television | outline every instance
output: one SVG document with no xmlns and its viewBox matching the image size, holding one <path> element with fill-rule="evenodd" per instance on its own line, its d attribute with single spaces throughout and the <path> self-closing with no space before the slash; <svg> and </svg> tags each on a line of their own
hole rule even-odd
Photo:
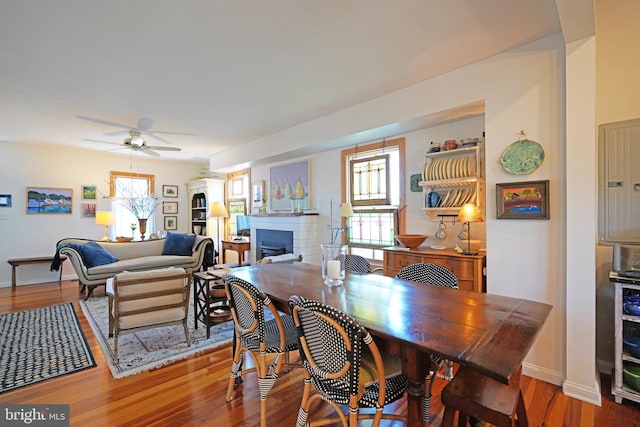
<svg viewBox="0 0 640 427">
<path fill-rule="evenodd" d="M 235 231 L 237 231 L 236 235 L 241 236 L 250 236 L 250 216 L 246 215 L 238 215 L 236 218 L 237 230 Z"/>
</svg>

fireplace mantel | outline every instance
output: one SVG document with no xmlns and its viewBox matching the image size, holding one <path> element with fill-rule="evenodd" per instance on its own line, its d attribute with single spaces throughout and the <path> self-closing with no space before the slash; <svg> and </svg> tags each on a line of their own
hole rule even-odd
<svg viewBox="0 0 640 427">
<path fill-rule="evenodd" d="M 320 247 L 318 232 L 318 220 L 319 214 L 315 213 L 308 214 L 278 213 L 268 213 L 264 214 L 252 214 L 250 222 L 251 234 L 251 239 L 250 260 L 253 265 L 256 261 L 256 230 L 259 229 L 283 231 L 293 231 L 293 251 L 294 255 L 303 255 L 303 262 L 320 264 L 321 260 Z"/>
</svg>

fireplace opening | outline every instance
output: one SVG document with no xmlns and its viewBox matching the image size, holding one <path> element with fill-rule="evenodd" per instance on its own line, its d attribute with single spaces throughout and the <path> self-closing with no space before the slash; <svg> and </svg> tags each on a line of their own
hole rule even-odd
<svg viewBox="0 0 640 427">
<path fill-rule="evenodd" d="M 288 231 L 257 229 L 256 232 L 256 261 L 269 256 L 275 256 L 289 253 L 293 253 L 293 231 Z"/>
</svg>

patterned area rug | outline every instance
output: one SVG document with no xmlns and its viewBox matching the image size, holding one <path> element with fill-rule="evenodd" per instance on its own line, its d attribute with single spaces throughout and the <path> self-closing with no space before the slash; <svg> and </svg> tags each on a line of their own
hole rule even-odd
<svg viewBox="0 0 640 427">
<path fill-rule="evenodd" d="M 121 335 L 118 344 L 118 363 L 114 363 L 113 350 L 113 338 L 108 337 L 108 297 L 92 297 L 87 300 L 80 302 L 83 312 L 88 320 L 97 339 L 114 378 L 120 378 L 165 366 L 194 354 L 209 350 L 231 342 L 233 337 L 233 321 L 228 321 L 212 326 L 209 340 L 206 336 L 206 328 L 202 323 L 198 324 L 198 329 L 194 329 L 193 312 L 193 304 L 190 304 L 188 325 L 190 330 L 191 346 L 187 346 L 182 325 L 155 328 Z"/>
<path fill-rule="evenodd" d="M 0 393 L 97 366 L 71 303 L 0 315 Z"/>
</svg>

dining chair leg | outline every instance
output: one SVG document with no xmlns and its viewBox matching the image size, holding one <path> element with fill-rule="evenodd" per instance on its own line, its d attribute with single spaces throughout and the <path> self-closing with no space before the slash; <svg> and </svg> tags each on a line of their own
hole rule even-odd
<svg viewBox="0 0 640 427">
<path fill-rule="evenodd" d="M 233 393 L 235 389 L 241 382 L 242 373 L 243 353 L 243 348 L 241 343 L 238 339 L 235 344 L 235 352 L 233 358 L 228 387 L 227 391 L 226 400 L 228 403 L 233 397 Z"/>
</svg>

